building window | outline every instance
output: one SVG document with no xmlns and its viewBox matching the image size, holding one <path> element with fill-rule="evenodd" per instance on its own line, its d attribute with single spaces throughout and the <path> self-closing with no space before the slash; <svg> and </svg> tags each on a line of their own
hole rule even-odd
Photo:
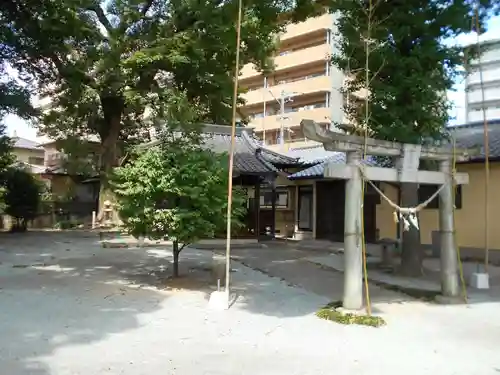
<svg viewBox="0 0 500 375">
<path fill-rule="evenodd" d="M 419 198 L 419 202 L 423 202 L 430 198 L 440 187 L 440 185 L 420 185 L 418 191 Z M 462 186 L 457 184 L 455 192 L 455 209 L 462 209 Z M 439 209 L 439 195 L 428 204 L 427 209 Z"/>
<path fill-rule="evenodd" d="M 312 73 L 307 75 L 303 75 L 293 76 L 288 75 L 287 78 L 277 79 L 276 81 L 276 85 L 284 84 L 289 83 L 295 82 L 302 81 L 326 75 L 326 70 L 323 71 L 314 73 Z"/>
<path fill-rule="evenodd" d="M 263 118 L 264 117 L 264 113 L 262 112 L 258 113 L 252 114 L 248 117 L 251 119 Z"/>
<path fill-rule="evenodd" d="M 289 192 L 287 188 L 276 188 L 276 208 L 288 208 L 289 204 Z M 271 189 L 265 189 L 261 191 L 260 200 L 260 208 L 272 208 L 272 203 L 273 193 Z"/>
<path fill-rule="evenodd" d="M 317 103 L 295 107 L 292 108 L 293 112 L 305 111 L 306 110 L 311 110 L 319 108 L 325 108 L 326 106 L 326 102 L 319 102 L 321 103 Z"/>
<path fill-rule="evenodd" d="M 36 165 L 44 165 L 44 158 L 42 157 L 29 157 L 28 162 L 29 164 Z"/>
</svg>

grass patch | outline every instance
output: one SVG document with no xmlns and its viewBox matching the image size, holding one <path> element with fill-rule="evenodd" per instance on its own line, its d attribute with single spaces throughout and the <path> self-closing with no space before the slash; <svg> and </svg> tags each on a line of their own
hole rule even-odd
<svg viewBox="0 0 500 375">
<path fill-rule="evenodd" d="M 328 304 L 316 312 L 316 316 L 322 319 L 336 322 L 341 324 L 348 325 L 360 325 L 374 327 L 380 327 L 386 325 L 386 322 L 380 317 L 363 315 L 359 315 L 350 313 L 345 313 L 337 310 L 343 305 L 340 301 L 336 301 Z"/>
</svg>

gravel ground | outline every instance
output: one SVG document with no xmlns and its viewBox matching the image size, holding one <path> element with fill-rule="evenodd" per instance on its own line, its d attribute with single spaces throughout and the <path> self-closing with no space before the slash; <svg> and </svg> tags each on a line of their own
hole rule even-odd
<svg viewBox="0 0 500 375">
<path fill-rule="evenodd" d="M 500 374 L 500 322 L 497 318 L 500 305 L 496 302 L 459 306 L 433 306 L 418 302 L 395 303 L 383 314 L 389 325 L 379 329 L 340 325 L 315 318 L 314 312 L 329 299 L 235 263 L 234 282 L 237 299 L 231 310 L 221 312 L 208 310 L 205 267 L 210 263 L 210 252 L 187 249 L 181 256 L 181 271 L 190 276 L 174 284 L 164 281 L 171 253 L 165 249 L 101 249 L 93 236 L 33 233 L 25 236 L 0 235 L 0 375 L 83 375 L 120 374 L 128 375 L 211 374 L 225 375 L 366 374 L 439 374 Z"/>
</svg>

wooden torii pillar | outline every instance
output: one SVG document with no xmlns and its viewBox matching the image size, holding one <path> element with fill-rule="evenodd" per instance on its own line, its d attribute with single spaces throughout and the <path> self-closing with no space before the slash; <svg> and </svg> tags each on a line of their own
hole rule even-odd
<svg viewBox="0 0 500 375">
<path fill-rule="evenodd" d="M 397 168 L 364 167 L 364 176 L 373 181 L 446 185 L 439 193 L 439 216 L 441 243 L 441 289 L 443 297 L 450 299 L 460 298 L 460 292 L 457 268 L 457 261 L 454 237 L 452 165 L 453 151 L 449 148 L 397 143 L 343 134 L 325 130 L 312 120 L 301 120 L 301 127 L 305 137 L 323 144 L 326 151 L 346 152 L 346 165 L 330 163 L 325 167 L 324 178 L 347 179 L 345 193 L 344 260 L 345 264 L 343 300 L 343 308 L 357 310 L 363 308 L 363 277 L 361 231 L 362 177 L 359 164 L 366 145 L 366 155 L 392 157 L 396 162 Z M 420 159 L 439 161 L 439 171 L 429 171 L 419 170 Z M 468 150 L 455 150 L 456 161 L 466 161 L 469 157 Z M 455 184 L 468 184 L 469 176 L 465 173 L 456 173 Z"/>
</svg>

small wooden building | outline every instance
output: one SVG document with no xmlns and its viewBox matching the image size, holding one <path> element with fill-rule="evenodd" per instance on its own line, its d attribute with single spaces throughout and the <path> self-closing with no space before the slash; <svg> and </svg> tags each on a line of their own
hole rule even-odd
<svg viewBox="0 0 500 375">
<path fill-rule="evenodd" d="M 286 176 L 279 170 L 285 166 L 295 166 L 298 162 L 297 158 L 285 156 L 262 147 L 259 140 L 254 137 L 251 129 L 236 127 L 233 179 L 233 184 L 242 186 L 248 193 L 248 209 L 246 219 L 246 227 L 240 232 L 239 237 L 273 237 L 275 233 L 277 193 L 276 188 L 276 180 L 279 175 Z M 204 143 L 212 151 L 221 153 L 230 151 L 231 139 L 231 127 L 219 125 L 206 125 L 202 131 Z M 266 200 L 267 195 L 270 199 Z"/>
</svg>

